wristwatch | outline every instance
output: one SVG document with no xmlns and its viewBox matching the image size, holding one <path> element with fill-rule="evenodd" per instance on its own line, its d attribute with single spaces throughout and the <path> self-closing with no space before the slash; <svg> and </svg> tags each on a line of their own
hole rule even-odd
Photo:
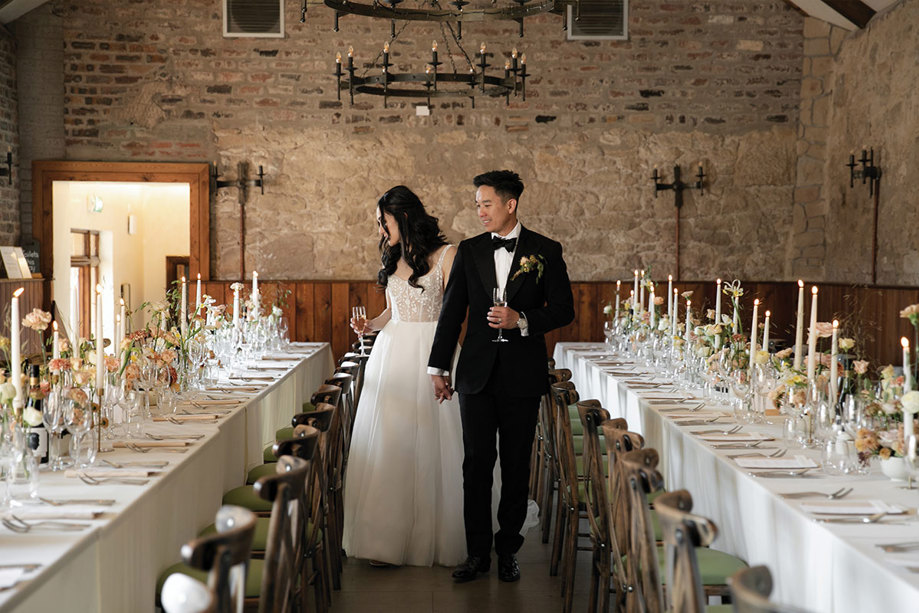
<svg viewBox="0 0 919 613">
<path fill-rule="evenodd" d="M 516 326 L 521 332 L 521 336 L 527 336 L 528 330 L 528 323 L 526 317 L 523 312 L 520 311 L 518 321 L 516 322 Z"/>
</svg>

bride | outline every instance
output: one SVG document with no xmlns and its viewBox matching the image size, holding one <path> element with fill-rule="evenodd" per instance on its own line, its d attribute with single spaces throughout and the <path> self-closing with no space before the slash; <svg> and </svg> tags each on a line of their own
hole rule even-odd
<svg viewBox="0 0 919 613">
<path fill-rule="evenodd" d="M 378 200 L 377 215 L 382 266 L 377 282 L 385 288 L 387 308 L 372 321 L 351 321 L 357 331 L 380 330 L 366 365 L 364 384 L 354 424 L 344 497 L 344 548 L 349 556 L 396 565 L 454 566 L 466 558 L 463 517 L 462 470 L 463 455 L 462 430 L 457 399 L 439 404 L 433 397 L 426 367 L 447 281 L 455 253 L 440 230 L 437 219 L 427 213 L 418 197 L 405 186 L 396 186 Z"/>
</svg>

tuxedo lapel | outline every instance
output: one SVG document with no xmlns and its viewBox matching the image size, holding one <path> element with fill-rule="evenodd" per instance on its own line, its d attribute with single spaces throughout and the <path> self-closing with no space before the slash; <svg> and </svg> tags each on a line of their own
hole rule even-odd
<svg viewBox="0 0 919 613">
<path fill-rule="evenodd" d="M 484 233 L 479 239 L 475 245 L 473 251 L 475 264 L 484 287 L 485 292 L 490 301 L 493 288 L 497 287 L 494 254 L 494 250 L 491 244 L 490 233 Z"/>
<path fill-rule="evenodd" d="M 514 255 L 514 261 L 512 262 L 506 286 L 507 299 L 509 303 L 513 297 L 523 284 L 527 274 L 522 274 L 515 276 L 520 268 L 520 259 L 535 254 L 535 246 L 532 240 L 532 233 L 522 226 L 518 239 L 517 246 Z"/>
</svg>

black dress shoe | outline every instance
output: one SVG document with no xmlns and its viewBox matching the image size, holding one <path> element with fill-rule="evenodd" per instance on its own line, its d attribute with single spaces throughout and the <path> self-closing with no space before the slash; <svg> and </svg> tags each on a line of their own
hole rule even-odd
<svg viewBox="0 0 919 613">
<path fill-rule="evenodd" d="M 520 578 L 520 570 L 515 554 L 509 554 L 507 555 L 498 555 L 498 575 L 500 580 L 504 582 L 517 582 Z"/>
<path fill-rule="evenodd" d="M 482 557 L 470 555 L 467 559 L 455 568 L 452 574 L 452 577 L 456 583 L 461 583 L 471 581 L 477 577 L 479 573 L 485 573 L 489 571 L 491 562 L 490 557 Z"/>
</svg>

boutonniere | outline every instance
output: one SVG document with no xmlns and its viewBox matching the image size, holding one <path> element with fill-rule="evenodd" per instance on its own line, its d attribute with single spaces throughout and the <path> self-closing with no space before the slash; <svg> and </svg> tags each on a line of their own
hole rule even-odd
<svg viewBox="0 0 919 613">
<path fill-rule="evenodd" d="M 529 274 L 535 270 L 537 274 L 536 280 L 539 281 L 544 273 L 545 259 L 543 255 L 531 255 L 529 256 L 521 257 L 519 264 L 519 268 L 511 278 L 511 282 L 519 276 L 523 274 Z"/>
</svg>

